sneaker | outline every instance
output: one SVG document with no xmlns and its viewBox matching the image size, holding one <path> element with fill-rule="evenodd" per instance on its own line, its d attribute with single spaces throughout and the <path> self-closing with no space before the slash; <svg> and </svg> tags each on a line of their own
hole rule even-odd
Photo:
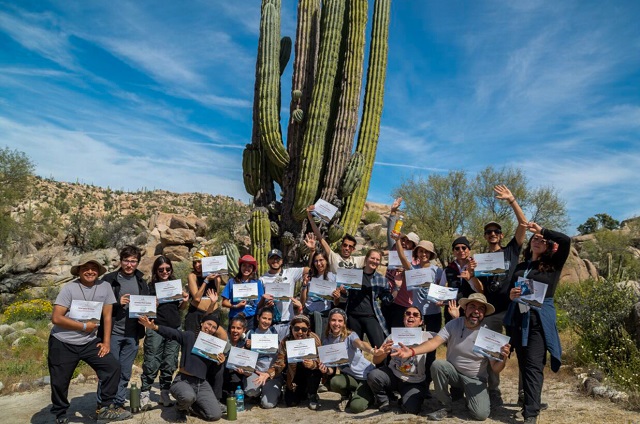
<svg viewBox="0 0 640 424">
<path fill-rule="evenodd" d="M 145 411 L 151 409 L 150 395 L 150 391 L 144 391 L 140 393 L 140 407 L 142 411 Z"/>
<path fill-rule="evenodd" d="M 535 417 L 529 417 L 524 420 L 524 424 L 536 424 L 537 422 L 537 416 L 533 416 Z"/>
<path fill-rule="evenodd" d="M 176 409 L 177 413 L 177 415 L 173 422 L 178 423 L 187 423 L 188 421 L 187 417 L 188 413 L 188 411 L 179 409 Z"/>
<path fill-rule="evenodd" d="M 489 393 L 490 397 L 490 406 L 491 410 L 504 406 L 504 402 L 499 391 L 493 391 Z"/>
<path fill-rule="evenodd" d="M 227 408 L 226 404 L 222 403 L 220 403 L 220 406 L 222 414 L 226 414 L 227 412 Z"/>
<path fill-rule="evenodd" d="M 452 411 L 445 408 L 442 408 L 429 414 L 427 414 L 427 419 L 431 421 L 441 421 L 451 416 Z"/>
<path fill-rule="evenodd" d="M 322 383 L 321 382 L 318 388 L 317 393 L 323 393 L 328 392 L 328 388 Z"/>
<path fill-rule="evenodd" d="M 387 400 L 381 403 L 378 408 L 379 411 L 384 413 L 389 412 L 391 408 L 390 404 L 391 403 Z"/>
<path fill-rule="evenodd" d="M 340 412 L 345 412 L 345 411 L 350 400 L 350 397 L 348 396 L 341 396 L 341 398 L 337 406 L 337 410 Z"/>
<path fill-rule="evenodd" d="M 316 395 L 312 395 L 310 396 L 309 397 L 309 404 L 308 406 L 310 410 L 314 410 L 314 411 L 318 409 L 320 405 L 318 396 Z"/>
<path fill-rule="evenodd" d="M 108 407 L 103 407 L 97 411 L 97 424 L 105 424 L 109 422 L 126 420 L 132 417 L 132 413 L 126 410 L 121 407 L 115 407 L 115 405 L 111 405 Z"/>
<path fill-rule="evenodd" d="M 57 417 L 55 423 L 58 424 L 68 424 L 69 422 L 68 418 L 64 417 L 59 417 L 58 419 Z"/>
<path fill-rule="evenodd" d="M 515 413 L 513 417 L 516 419 L 523 419 L 523 409 L 520 409 Z M 548 409 L 548 403 L 541 403 L 540 406 L 540 411 L 544 411 L 544 410 Z"/>
<path fill-rule="evenodd" d="M 171 399 L 170 392 L 168 389 L 162 389 L 160 395 L 161 399 L 161 403 L 166 407 L 169 407 L 174 405 L 174 401 Z"/>
</svg>

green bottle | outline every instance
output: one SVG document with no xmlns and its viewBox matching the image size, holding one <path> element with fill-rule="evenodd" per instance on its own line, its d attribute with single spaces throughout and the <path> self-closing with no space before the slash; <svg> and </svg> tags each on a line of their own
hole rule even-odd
<svg viewBox="0 0 640 424">
<path fill-rule="evenodd" d="M 230 421 L 235 421 L 237 418 L 237 408 L 236 401 L 235 397 L 231 396 L 227 397 L 226 401 L 227 407 L 227 420 Z"/>
<path fill-rule="evenodd" d="M 132 383 L 130 389 L 130 409 L 132 413 L 138 413 L 140 410 L 140 392 L 141 394 L 140 388 L 138 388 L 136 383 Z"/>
</svg>

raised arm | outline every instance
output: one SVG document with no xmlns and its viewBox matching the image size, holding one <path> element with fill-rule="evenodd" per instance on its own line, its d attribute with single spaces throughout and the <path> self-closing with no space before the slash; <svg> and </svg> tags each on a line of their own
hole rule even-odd
<svg viewBox="0 0 640 424">
<path fill-rule="evenodd" d="M 323 238 L 321 233 L 315 222 L 311 213 L 314 209 L 314 205 L 310 205 L 307 209 L 307 217 L 313 232 L 316 238 L 320 243 L 325 253 L 329 254 L 331 250 L 329 243 Z"/>
<path fill-rule="evenodd" d="M 392 231 L 396 221 L 397 221 L 397 214 L 396 216 L 397 211 L 400 206 L 402 201 L 402 197 L 399 197 L 394 200 L 390 210 L 390 214 L 388 219 L 387 232 L 387 236 L 388 248 L 390 251 L 397 242 L 391 236 Z"/>
<path fill-rule="evenodd" d="M 522 246 L 525 240 L 526 236 L 526 228 L 521 224 L 526 224 L 527 220 L 524 214 L 515 197 L 509 189 L 504 185 L 498 185 L 494 187 L 494 191 L 496 194 L 496 198 L 507 201 L 513 210 L 519 224 L 516 229 L 515 238 L 519 246 Z"/>
</svg>

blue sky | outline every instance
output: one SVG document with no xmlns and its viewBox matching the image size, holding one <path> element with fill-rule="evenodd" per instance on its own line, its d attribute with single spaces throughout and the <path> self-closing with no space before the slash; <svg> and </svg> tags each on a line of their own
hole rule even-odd
<svg viewBox="0 0 640 424">
<path fill-rule="evenodd" d="M 620 220 L 640 215 L 640 140 L 640 2 L 634 1 L 442 1 L 396 0 L 392 3 L 387 81 L 379 147 L 369 197 L 371 201 L 390 203 L 392 190 L 402 178 L 461 169 L 473 174 L 489 165 L 521 167 L 533 186 L 554 186 L 567 203 L 573 228 L 595 213 L 605 212 Z M 158 1 L 0 1 L 0 144 L 26 152 L 34 161 L 38 175 L 65 181 L 77 181 L 126 190 L 158 188 L 182 192 L 201 191 L 249 200 L 242 183 L 241 153 L 251 134 L 251 111 L 259 22 L 259 0 L 233 1 L 212 0 Z M 282 35 L 295 36 L 296 0 L 283 0 Z M 283 79 L 283 92 L 290 90 L 291 64 Z"/>
</svg>

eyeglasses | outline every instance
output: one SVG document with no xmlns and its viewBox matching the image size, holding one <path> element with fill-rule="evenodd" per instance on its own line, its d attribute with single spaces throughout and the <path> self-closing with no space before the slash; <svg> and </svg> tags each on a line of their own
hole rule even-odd
<svg viewBox="0 0 640 424">
<path fill-rule="evenodd" d="M 458 246 L 454 247 L 454 250 L 457 251 L 464 251 L 468 250 L 468 247 L 466 246 Z"/>
<path fill-rule="evenodd" d="M 121 260 L 122 263 L 127 264 L 134 265 L 138 263 L 138 260 Z"/>
<path fill-rule="evenodd" d="M 485 235 L 489 235 L 494 234 L 498 235 L 502 234 L 502 231 L 498 229 L 494 229 L 496 230 L 485 230 L 484 233 Z"/>
<path fill-rule="evenodd" d="M 418 312 L 414 312 L 406 311 L 404 314 L 404 316 L 408 317 L 421 318 L 421 314 Z"/>
<path fill-rule="evenodd" d="M 172 269 L 171 267 L 164 267 L 162 268 L 158 268 L 158 270 L 157 271 L 161 273 L 169 273 L 173 270 Z"/>
<path fill-rule="evenodd" d="M 351 250 L 354 250 L 355 249 L 355 245 L 345 244 L 343 242 L 342 247 L 347 248 Z"/>
<path fill-rule="evenodd" d="M 308 327 L 294 326 L 293 329 L 294 332 L 300 332 L 307 333 L 309 329 Z"/>
</svg>

